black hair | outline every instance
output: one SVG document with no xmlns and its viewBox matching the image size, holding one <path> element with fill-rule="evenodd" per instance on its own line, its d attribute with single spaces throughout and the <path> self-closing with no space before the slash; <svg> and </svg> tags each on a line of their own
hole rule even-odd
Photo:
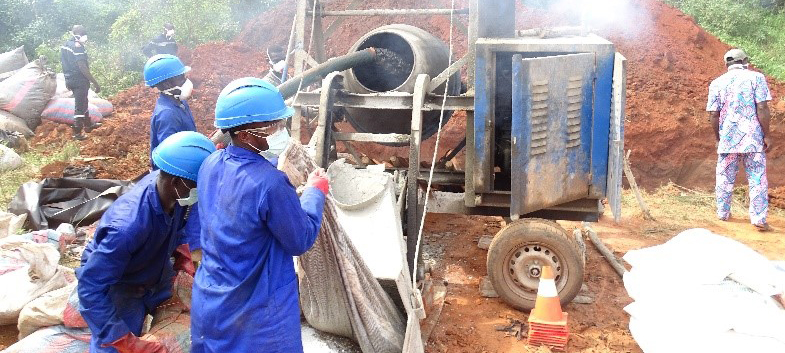
<svg viewBox="0 0 785 353">
<path fill-rule="evenodd" d="M 231 128 L 226 129 L 222 129 L 220 130 L 224 133 L 228 133 L 231 138 L 235 137 L 239 131 L 241 131 L 245 129 L 242 124 Z"/>
</svg>

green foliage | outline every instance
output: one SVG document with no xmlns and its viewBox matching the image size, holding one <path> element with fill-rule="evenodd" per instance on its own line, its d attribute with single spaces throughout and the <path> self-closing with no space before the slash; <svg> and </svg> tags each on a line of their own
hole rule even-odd
<svg viewBox="0 0 785 353">
<path fill-rule="evenodd" d="M 751 62 L 766 73 L 780 80 L 785 80 L 785 63 L 782 59 L 785 54 L 785 13 L 782 9 L 782 2 L 778 0 L 665 0 L 694 18 L 696 22 L 708 31 L 730 45 L 744 49 L 750 57 Z"/>
<path fill-rule="evenodd" d="M 232 18 L 230 0 L 178 0 L 174 1 L 160 0 L 136 0 L 131 8 L 117 19 L 111 27 L 110 38 L 113 42 L 118 42 L 124 44 L 136 44 L 140 47 L 156 35 L 162 32 L 162 25 L 167 22 L 171 23 L 175 26 L 177 42 L 183 45 L 190 46 L 209 41 L 227 39 L 237 33 L 240 24 Z"/>
<path fill-rule="evenodd" d="M 280 0 L 52 0 L 0 0 L 0 32 L 4 36 L 0 43 L 0 53 L 24 45 L 30 59 L 44 55 L 52 68 L 60 72 L 59 48 L 70 36 L 69 32 L 72 25 L 81 24 L 87 28 L 89 40 L 87 47 L 92 73 L 100 83 L 106 95 L 112 95 L 141 81 L 142 71 L 146 59 L 140 49 L 162 30 L 162 25 L 167 22 L 174 24 L 176 31 L 176 39 L 181 46 L 192 47 L 205 42 L 231 39 L 239 30 L 243 24 Z"/>
<path fill-rule="evenodd" d="M 24 164 L 18 169 L 4 172 L 0 172 L 0 210 L 5 211 L 8 204 L 15 194 L 20 185 L 32 179 L 37 179 L 41 168 L 55 161 L 61 161 L 70 162 L 75 158 L 79 156 L 79 146 L 75 143 L 70 141 L 58 146 L 40 146 L 21 154 Z"/>
<path fill-rule="evenodd" d="M 42 43 L 53 38 L 58 38 L 75 24 L 82 24 L 88 29 L 90 40 L 102 42 L 106 40 L 109 28 L 117 16 L 127 8 L 127 2 L 119 0 L 0 0 L 0 32 L 9 35 L 0 42 L 0 50 L 6 51 L 24 44 L 28 55 L 32 55 L 37 47 Z"/>
</svg>

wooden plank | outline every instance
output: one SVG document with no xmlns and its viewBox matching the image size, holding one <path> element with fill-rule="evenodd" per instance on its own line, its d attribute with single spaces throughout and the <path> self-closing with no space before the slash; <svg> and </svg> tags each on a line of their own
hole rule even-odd
<svg viewBox="0 0 785 353">
<path fill-rule="evenodd" d="M 607 198 L 616 223 L 620 222 L 621 216 L 622 176 L 624 152 L 624 130 L 626 99 L 626 60 L 621 54 L 616 53 L 614 65 L 612 91 L 613 89 L 610 135 L 607 191 Z"/>
<path fill-rule="evenodd" d="M 455 62 L 451 64 L 448 68 L 443 71 L 432 80 L 428 87 L 427 92 L 433 92 L 441 85 L 448 80 L 448 78 L 452 76 L 457 72 L 459 72 L 462 68 L 468 61 L 470 55 L 466 54 L 462 58 Z M 444 93 L 442 92 L 435 92 L 438 93 Z"/>
<path fill-rule="evenodd" d="M 624 159 L 624 173 L 630 185 L 633 190 L 640 207 L 643 213 L 644 219 L 654 221 L 655 219 L 651 214 L 647 205 L 641 194 L 632 172 L 629 160 L 629 156 L 632 150 L 629 150 L 626 155 Z"/>
</svg>

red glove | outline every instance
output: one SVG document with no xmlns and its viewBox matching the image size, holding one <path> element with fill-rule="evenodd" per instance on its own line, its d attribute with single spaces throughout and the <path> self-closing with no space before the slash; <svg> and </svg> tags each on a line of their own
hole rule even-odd
<svg viewBox="0 0 785 353">
<path fill-rule="evenodd" d="M 164 346 L 157 342 L 147 341 L 135 336 L 133 333 L 129 332 L 124 336 L 117 340 L 109 344 L 101 345 L 105 348 L 110 346 L 116 349 L 121 353 L 169 353 L 167 349 Z"/>
<path fill-rule="evenodd" d="M 326 173 L 323 168 L 318 168 L 311 172 L 306 183 L 305 187 L 314 187 L 318 189 L 323 192 L 326 196 L 329 192 L 329 182 L 328 177 Z"/>
<path fill-rule="evenodd" d="M 175 260 L 173 268 L 176 272 L 183 271 L 189 274 L 193 277 L 196 270 L 192 261 L 190 252 L 188 244 L 182 244 L 175 249 L 173 256 Z"/>
</svg>

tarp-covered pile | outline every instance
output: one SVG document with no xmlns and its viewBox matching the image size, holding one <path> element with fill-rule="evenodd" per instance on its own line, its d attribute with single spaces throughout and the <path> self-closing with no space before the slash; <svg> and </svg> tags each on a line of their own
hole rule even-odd
<svg viewBox="0 0 785 353">
<path fill-rule="evenodd" d="M 313 247 L 299 258 L 300 301 L 303 314 L 310 325 L 319 330 L 351 338 L 358 342 L 363 352 L 422 352 L 421 341 L 417 330 L 417 340 L 411 340 L 420 345 L 416 347 L 407 346 L 404 341 L 407 325 L 407 321 L 373 275 L 340 223 L 335 201 L 329 196 L 325 204 L 323 221 L 319 235 Z M 305 183 L 308 173 L 317 167 L 303 147 L 293 142 L 281 158 L 278 166 L 289 178 L 292 184 L 296 186 Z M 419 321 L 410 314 L 410 320 Z M 402 298 L 406 301 L 412 298 Z"/>
<path fill-rule="evenodd" d="M 40 182 L 31 181 L 22 185 L 9 205 L 8 210 L 16 215 L 27 214 L 26 228 L 36 230 L 53 229 L 63 223 L 68 223 L 77 227 L 91 224 L 98 220 L 106 209 L 121 195 L 130 189 L 131 182 L 115 180 L 98 179 L 58 178 L 56 179 L 45 179 Z"/>
<path fill-rule="evenodd" d="M 692 229 L 681 233 L 664 244 L 628 252 L 623 258 L 632 265 L 632 270 L 624 275 L 624 285 L 634 302 L 624 308 L 630 315 L 630 331 L 641 348 L 648 353 L 711 352 L 715 353 L 748 352 L 785 352 L 785 310 L 772 296 L 785 293 L 785 269 L 737 241 L 715 234 L 705 229 Z"/>
</svg>

